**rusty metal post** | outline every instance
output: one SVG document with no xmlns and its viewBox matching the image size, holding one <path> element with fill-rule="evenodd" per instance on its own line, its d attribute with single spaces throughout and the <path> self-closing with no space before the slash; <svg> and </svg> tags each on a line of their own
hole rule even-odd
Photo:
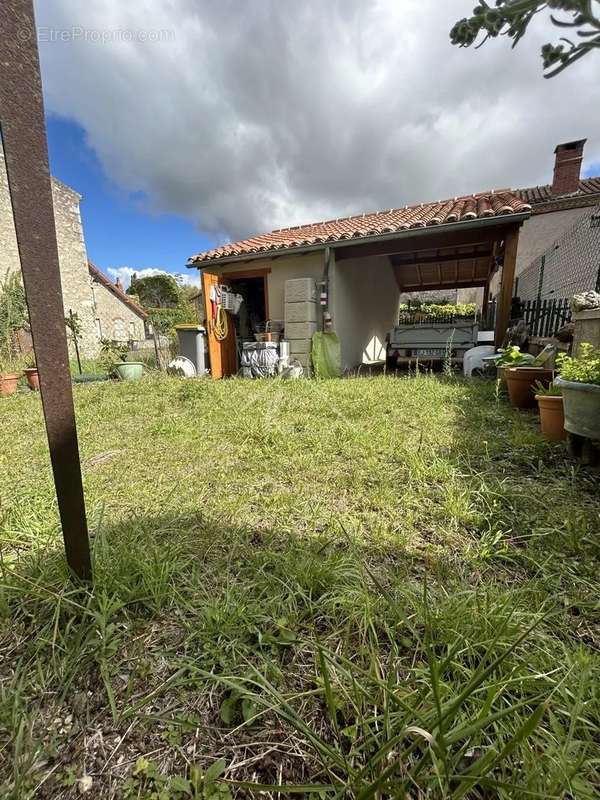
<svg viewBox="0 0 600 800">
<path fill-rule="evenodd" d="M 79 579 L 91 579 L 91 562 L 69 364 L 49 168 L 37 40 L 32 0 L 2 0 L 0 7 L 0 124 L 17 240 L 38 370 L 47 434 L 68 565 Z"/>
</svg>

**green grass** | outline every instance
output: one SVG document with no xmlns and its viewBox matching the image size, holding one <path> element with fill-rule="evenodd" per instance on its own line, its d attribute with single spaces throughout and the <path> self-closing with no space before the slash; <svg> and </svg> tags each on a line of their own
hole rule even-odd
<svg viewBox="0 0 600 800">
<path fill-rule="evenodd" d="M 180 381 L 150 376 L 138 384 L 92 384 L 75 387 L 76 405 L 95 569 L 94 593 L 72 586 L 66 573 L 39 400 L 32 393 L 2 400 L 0 407 L 0 798 L 69 798 L 88 788 L 91 798 L 196 798 L 317 796 L 324 798 L 595 798 L 600 784 L 599 602 L 600 498 L 598 476 L 568 460 L 562 445 L 548 445 L 538 436 L 536 417 L 511 411 L 488 384 L 422 376 L 306 382 Z"/>
</svg>

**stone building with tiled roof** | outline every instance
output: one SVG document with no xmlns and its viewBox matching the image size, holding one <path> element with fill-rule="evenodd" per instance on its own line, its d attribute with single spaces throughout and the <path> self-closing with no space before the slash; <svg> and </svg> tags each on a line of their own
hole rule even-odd
<svg viewBox="0 0 600 800">
<path fill-rule="evenodd" d="M 81 324 L 80 351 L 85 357 L 94 358 L 99 352 L 101 338 L 124 341 L 145 339 L 144 320 L 145 312 L 93 265 L 88 262 L 80 211 L 81 196 L 74 189 L 52 177 L 52 191 L 63 299 L 65 314 L 71 310 L 77 313 Z M 0 148 L 0 282 L 10 272 L 20 272 L 20 263 L 4 158 Z"/>
</svg>

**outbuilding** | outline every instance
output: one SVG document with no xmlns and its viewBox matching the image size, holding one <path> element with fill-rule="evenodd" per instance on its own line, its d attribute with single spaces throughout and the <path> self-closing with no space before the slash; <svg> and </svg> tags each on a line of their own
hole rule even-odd
<svg viewBox="0 0 600 800">
<path fill-rule="evenodd" d="M 491 279 L 500 269 L 501 283 L 496 314 L 495 341 L 500 344 L 509 321 L 520 226 L 531 214 L 531 206 L 512 190 L 502 190 L 278 230 L 204 252 L 192 257 L 187 265 L 201 270 L 212 378 L 216 379 L 237 373 L 236 340 L 232 325 L 225 337 L 216 336 L 211 320 L 211 294 L 217 286 L 226 285 L 244 297 L 247 317 L 285 327 L 285 337 L 290 343 L 290 354 L 308 367 L 312 337 L 329 317 L 340 341 L 342 368 L 348 369 L 384 358 L 386 336 L 397 321 L 401 292 L 483 287 L 485 305 Z"/>
</svg>

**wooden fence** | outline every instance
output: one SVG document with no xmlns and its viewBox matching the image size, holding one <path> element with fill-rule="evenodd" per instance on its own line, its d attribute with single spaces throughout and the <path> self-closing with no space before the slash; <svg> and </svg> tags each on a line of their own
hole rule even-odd
<svg viewBox="0 0 600 800">
<path fill-rule="evenodd" d="M 564 325 L 571 320 L 571 312 L 569 299 L 565 298 L 544 299 L 530 300 L 522 303 L 522 317 L 526 323 L 531 336 L 542 337 L 551 337 Z"/>
</svg>

